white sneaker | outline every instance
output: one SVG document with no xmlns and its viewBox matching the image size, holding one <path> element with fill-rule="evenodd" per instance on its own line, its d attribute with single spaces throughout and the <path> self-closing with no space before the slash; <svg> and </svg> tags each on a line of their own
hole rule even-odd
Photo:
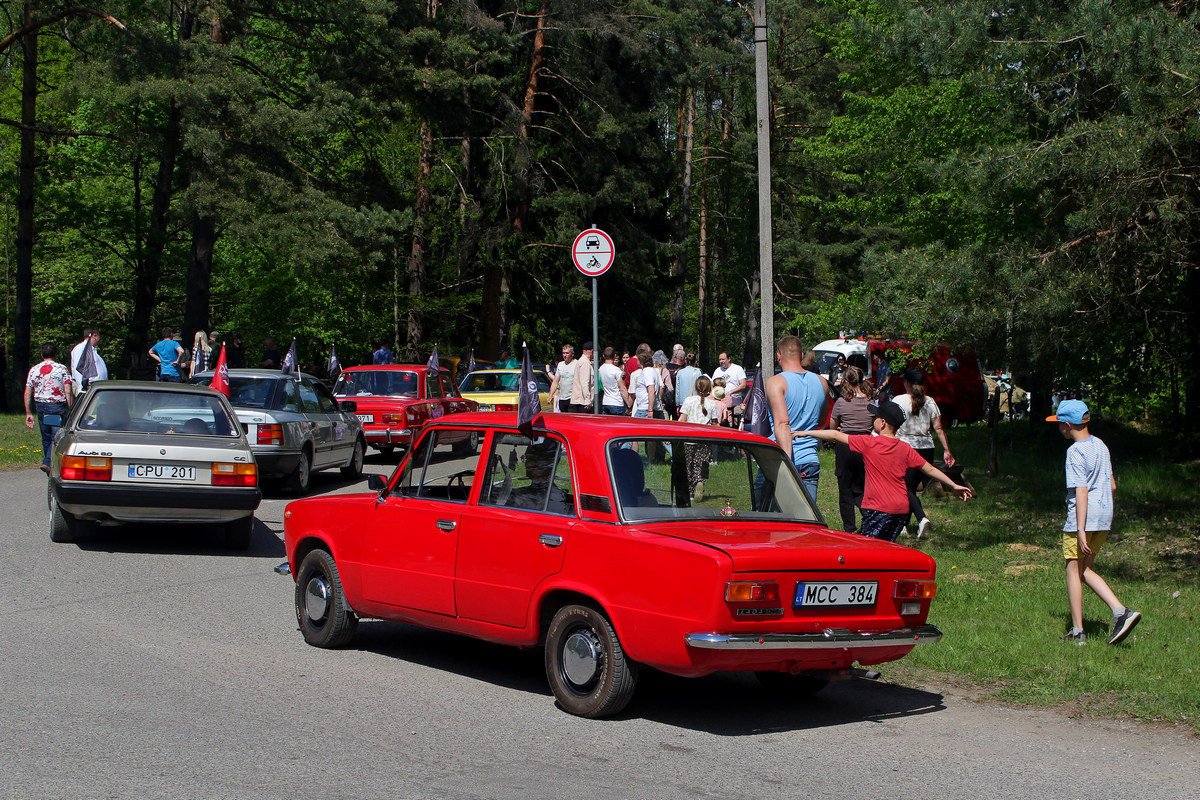
<svg viewBox="0 0 1200 800">
<path fill-rule="evenodd" d="M 931 525 L 930 521 L 927 517 L 923 517 L 919 522 L 917 529 L 917 538 L 920 539 L 924 537 L 928 531 Z"/>
</svg>

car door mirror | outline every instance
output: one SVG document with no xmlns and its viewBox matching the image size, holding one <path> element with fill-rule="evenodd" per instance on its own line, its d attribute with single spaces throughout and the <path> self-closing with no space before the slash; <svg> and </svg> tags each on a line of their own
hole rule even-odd
<svg viewBox="0 0 1200 800">
<path fill-rule="evenodd" d="M 339 407 L 343 412 L 350 413 L 355 413 L 357 410 L 357 403 L 352 400 L 343 400 L 339 402 Z"/>
<path fill-rule="evenodd" d="M 373 474 L 368 477 L 368 487 L 370 490 L 378 492 L 387 488 L 387 480 L 385 476 L 378 474 Z"/>
<path fill-rule="evenodd" d="M 50 427 L 62 427 L 63 417 L 59 414 L 46 414 L 42 416 L 42 423 Z"/>
</svg>

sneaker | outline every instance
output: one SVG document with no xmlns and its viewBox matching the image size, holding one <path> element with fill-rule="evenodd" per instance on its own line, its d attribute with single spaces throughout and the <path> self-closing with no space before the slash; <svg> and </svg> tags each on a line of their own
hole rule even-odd
<svg viewBox="0 0 1200 800">
<path fill-rule="evenodd" d="M 1079 646 L 1082 646 L 1086 644 L 1086 635 L 1081 631 L 1077 633 L 1068 633 L 1061 637 L 1062 641 L 1073 643 Z"/>
<path fill-rule="evenodd" d="M 1127 608 L 1119 617 L 1115 618 L 1111 634 L 1107 641 L 1110 645 L 1118 643 L 1127 637 L 1140 620 L 1142 614 Z"/>
<path fill-rule="evenodd" d="M 927 534 L 931 524 L 930 520 L 927 518 L 922 518 L 918 524 L 916 538 L 921 539 Z"/>
</svg>

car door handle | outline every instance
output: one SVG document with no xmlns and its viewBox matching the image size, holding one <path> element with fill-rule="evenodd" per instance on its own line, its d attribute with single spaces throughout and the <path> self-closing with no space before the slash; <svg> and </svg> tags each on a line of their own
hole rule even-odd
<svg viewBox="0 0 1200 800">
<path fill-rule="evenodd" d="M 539 542 L 544 545 L 550 547 L 557 547 L 561 545 L 563 541 L 561 536 L 549 534 L 541 534 L 539 537 Z"/>
<path fill-rule="evenodd" d="M 451 520 L 438 519 L 435 525 L 440 529 L 449 532 L 455 530 L 457 523 Z"/>
</svg>

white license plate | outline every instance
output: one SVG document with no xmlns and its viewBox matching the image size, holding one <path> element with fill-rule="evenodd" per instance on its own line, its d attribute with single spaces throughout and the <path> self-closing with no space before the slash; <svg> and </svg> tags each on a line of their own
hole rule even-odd
<svg viewBox="0 0 1200 800">
<path fill-rule="evenodd" d="M 874 607 L 878 588 L 877 581 L 861 581 L 859 582 L 801 582 L 797 584 L 794 602 L 795 608 L 861 608 Z"/>
<path fill-rule="evenodd" d="M 360 422 L 367 423 L 372 423 L 374 420 L 372 414 L 357 414 L 356 416 Z"/>
<path fill-rule="evenodd" d="M 159 464 L 129 463 L 128 468 L 128 478 L 135 480 L 150 480 L 172 482 L 192 482 L 196 481 L 195 467 L 186 465 Z"/>
</svg>

